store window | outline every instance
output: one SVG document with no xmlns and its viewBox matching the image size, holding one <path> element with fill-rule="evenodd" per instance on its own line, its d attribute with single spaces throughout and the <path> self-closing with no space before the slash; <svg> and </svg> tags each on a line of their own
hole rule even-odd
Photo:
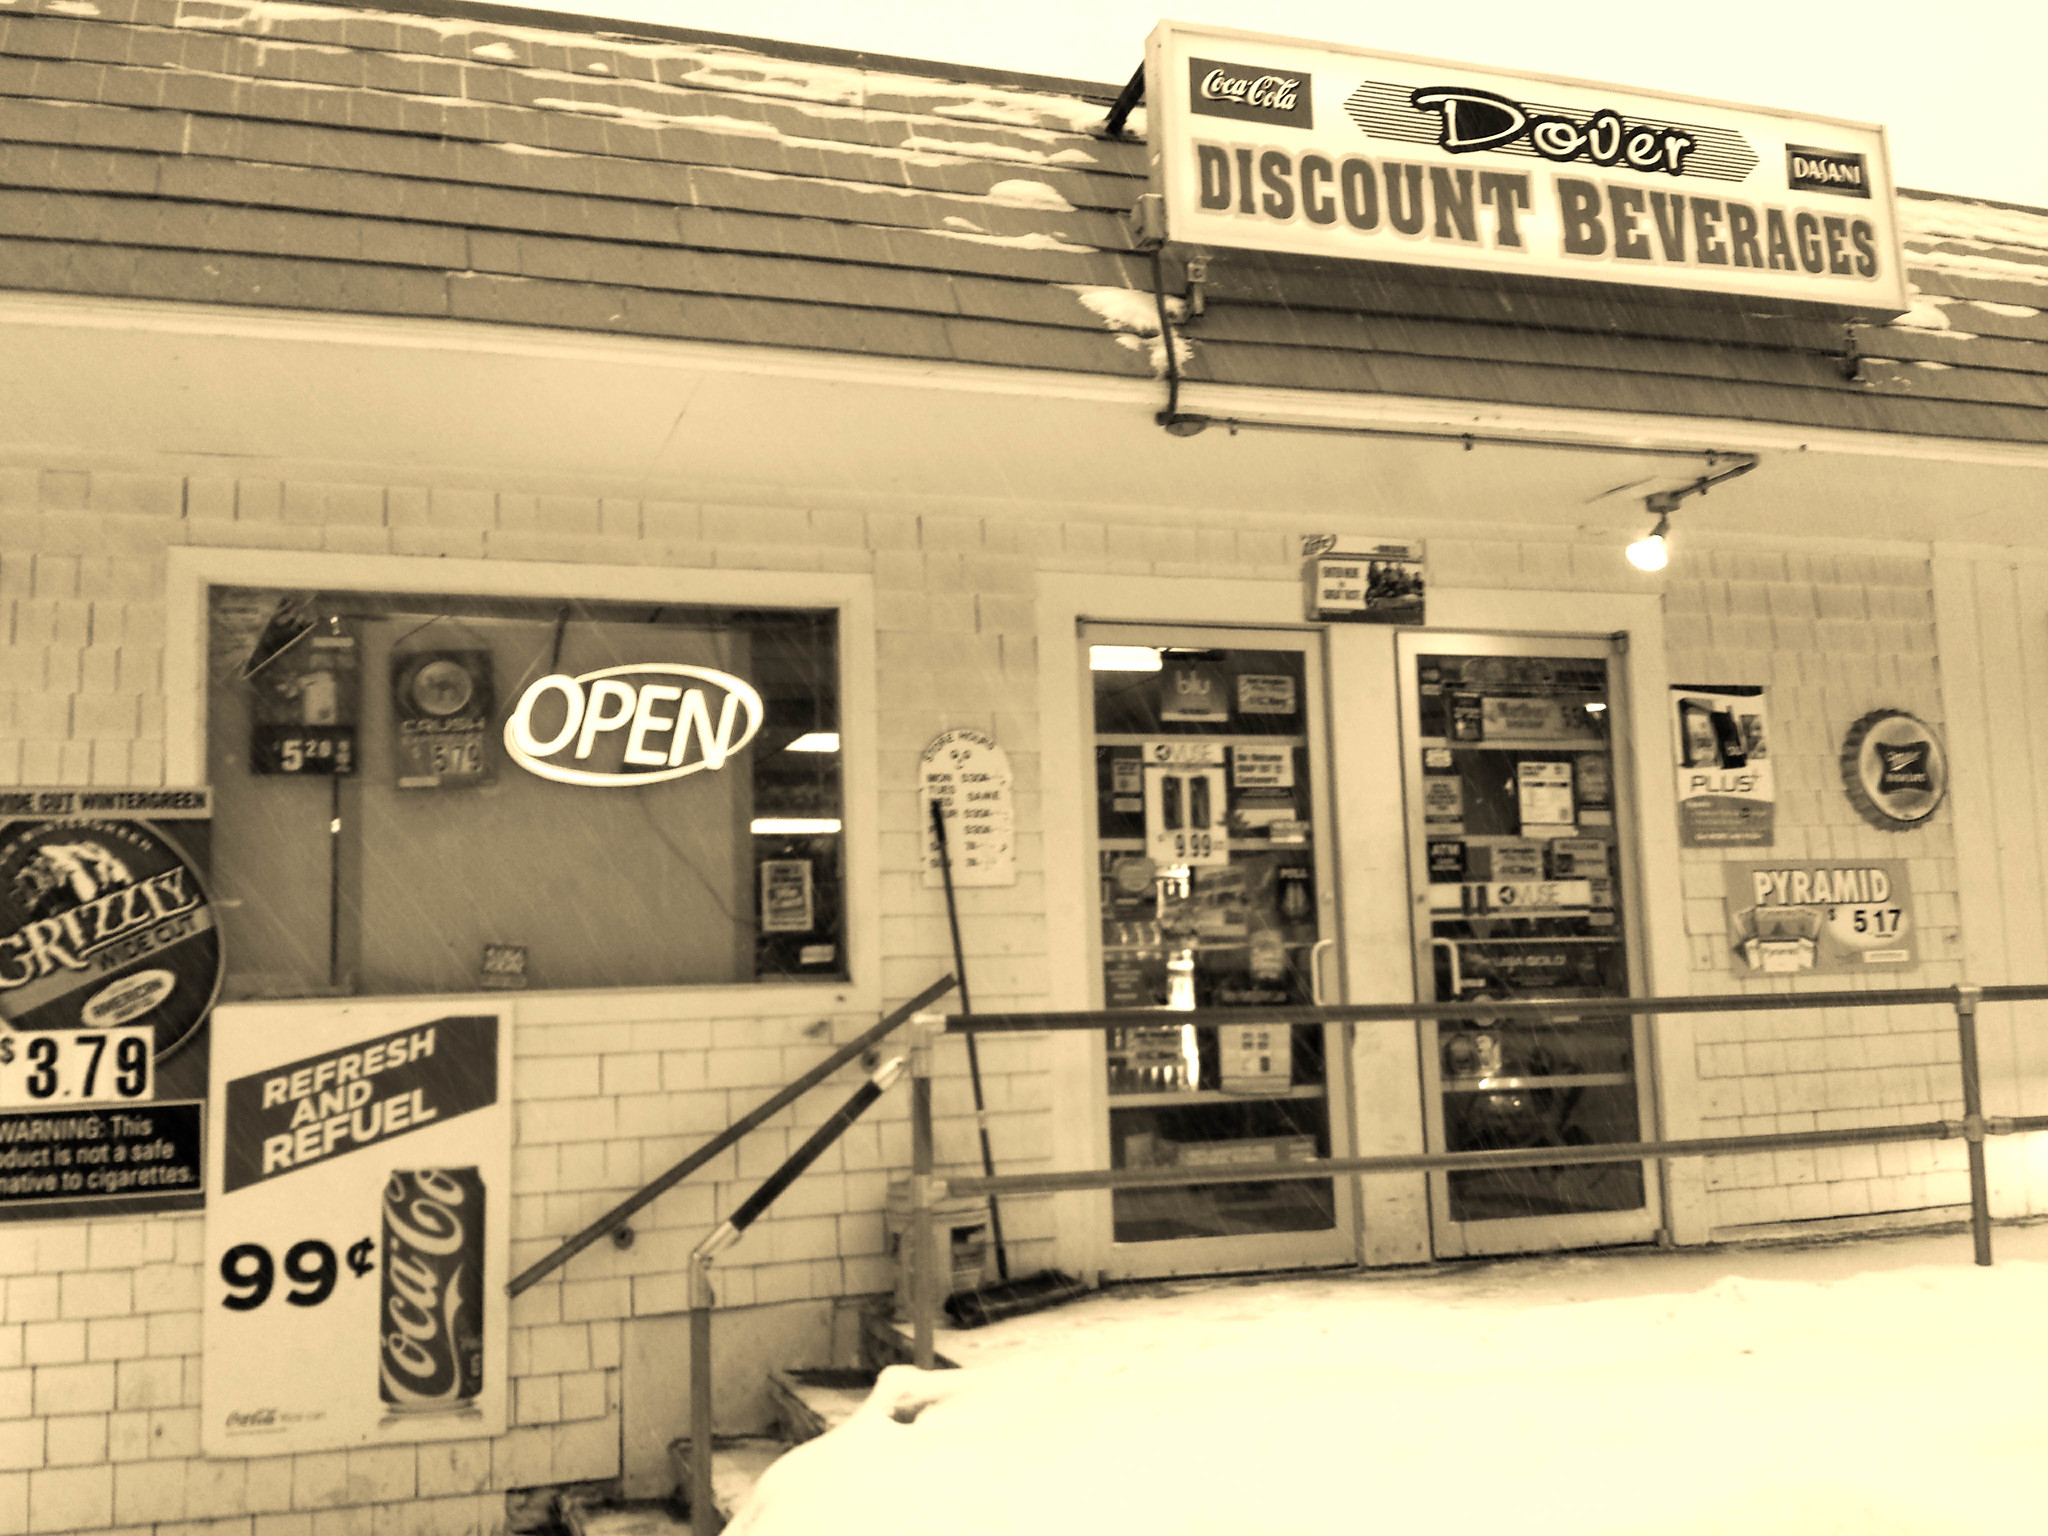
<svg viewBox="0 0 2048 1536">
<path fill-rule="evenodd" d="M 836 613 L 826 610 L 219 587 L 209 594 L 207 773 L 214 790 L 213 879 L 224 918 L 228 999 L 469 992 L 493 988 L 660 987 L 844 979 L 847 973 Z"/>
</svg>

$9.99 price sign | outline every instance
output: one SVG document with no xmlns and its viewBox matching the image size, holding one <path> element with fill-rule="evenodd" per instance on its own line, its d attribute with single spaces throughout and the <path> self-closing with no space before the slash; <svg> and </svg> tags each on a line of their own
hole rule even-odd
<svg viewBox="0 0 2048 1536">
<path fill-rule="evenodd" d="M 99 1103 L 141 1103 L 153 1097 L 154 1030 L 146 1027 L 88 1031 L 16 1030 L 0 1031 L 0 1109 L 49 1108 Z"/>
<path fill-rule="evenodd" d="M 208 1456 L 249 1456 L 496 1435 L 506 1427 L 505 1287 L 509 1274 L 509 1027 L 499 1015 L 443 1015 L 430 1004 L 343 1004 L 324 1008 L 230 1005 L 216 1010 L 205 1268 L 202 1443 Z"/>
</svg>

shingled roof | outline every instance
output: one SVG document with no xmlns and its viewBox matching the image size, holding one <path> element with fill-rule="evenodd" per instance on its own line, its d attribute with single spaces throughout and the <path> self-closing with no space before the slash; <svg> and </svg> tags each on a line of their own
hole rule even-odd
<svg viewBox="0 0 2048 1536">
<path fill-rule="evenodd" d="M 1114 88 L 732 38 L 437 3 L 402 12 L 256 0 L 0 0 L 0 289 L 466 321 L 1144 378 L 1161 366 L 1152 258 L 1134 249 L 1122 217 L 1146 188 L 1144 143 L 1099 133 Z M 2048 212 L 1909 191 L 1901 199 L 1916 306 L 1889 325 L 1585 285 L 1452 282 L 1389 267 L 1228 254 L 1211 265 L 1205 313 L 1188 321 L 1185 373 L 1194 382 L 1675 414 L 2034 444 L 2048 441 Z M 1185 287 L 1178 260 L 1166 261 L 1167 292 Z"/>
</svg>

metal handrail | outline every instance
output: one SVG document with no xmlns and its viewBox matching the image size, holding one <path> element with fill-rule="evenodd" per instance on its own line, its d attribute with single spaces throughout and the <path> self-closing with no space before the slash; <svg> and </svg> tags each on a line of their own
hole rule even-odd
<svg viewBox="0 0 2048 1536">
<path fill-rule="evenodd" d="M 712 1484 L 713 1420 L 711 1317 L 715 1304 L 709 1269 L 716 1255 L 735 1244 L 754 1221 L 898 1079 L 906 1063 L 899 1056 L 880 1067 L 724 1221 L 693 1249 L 688 1260 L 691 1353 L 690 1368 L 691 1472 L 690 1509 L 693 1536 L 716 1536 L 718 1521 Z"/>
<path fill-rule="evenodd" d="M 633 1215 L 820 1082 L 865 1051 L 956 986 L 956 978 L 949 974 L 938 980 L 740 1118 L 536 1262 L 509 1281 L 507 1293 L 515 1298 L 567 1261 L 625 1223 Z"/>
<path fill-rule="evenodd" d="M 1528 1167 L 1718 1155 L 1793 1148 L 1961 1138 L 1967 1142 L 1973 1246 L 1977 1265 L 1992 1264 L 1985 1138 L 2048 1129 L 2048 1116 L 1986 1117 L 1983 1112 L 1975 1017 L 1982 1002 L 2048 1001 L 2048 984 L 1981 986 L 1960 983 L 1952 987 L 1816 993 L 1722 994 L 1701 997 L 1587 998 L 1547 1002 L 1471 999 L 1458 1003 L 1365 1004 L 1267 1009 L 1121 1009 L 916 1017 L 912 1024 L 913 1120 L 913 1352 L 918 1368 L 933 1367 L 936 1298 L 933 1211 L 940 1200 L 955 1195 L 1044 1192 L 1315 1179 L 1400 1171 Z M 1806 1132 L 1450 1153 L 1391 1154 L 1279 1165 L 1271 1161 L 1209 1164 L 1199 1169 L 1101 1169 L 941 1179 L 934 1175 L 930 1082 L 934 1042 L 945 1033 L 1099 1030 L 1174 1022 L 1191 1024 L 1389 1022 L 1481 1016 L 1544 1022 L 1565 1018 L 1945 1004 L 1956 1012 L 1963 1119 Z"/>
<path fill-rule="evenodd" d="M 1158 1025 L 1164 1022 L 1189 1022 L 1199 1013 L 1201 1023 L 1323 1024 L 1479 1017 L 1541 1020 L 1656 1014 L 1661 1015 L 1955 1003 L 1962 992 L 1972 992 L 1983 1002 L 2048 1001 L 2048 983 L 2007 986 L 1910 988 L 1877 990 L 1706 995 L 1675 997 L 1591 997 L 1556 1000 L 1473 998 L 1457 1001 L 1199 1009 L 1191 1011 L 1140 1008 L 961 1014 L 943 1016 L 947 1033 L 1068 1031 Z"/>
</svg>

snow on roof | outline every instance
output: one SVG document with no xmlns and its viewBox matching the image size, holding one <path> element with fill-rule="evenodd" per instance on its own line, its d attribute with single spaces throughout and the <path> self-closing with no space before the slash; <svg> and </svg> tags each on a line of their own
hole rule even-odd
<svg viewBox="0 0 2048 1536">
<path fill-rule="evenodd" d="M 569 33 L 541 26 L 416 14 L 407 11 L 343 8 L 284 0 L 185 0 L 174 25 L 271 37 L 302 23 L 385 20 L 453 39 L 483 38 L 468 49 L 471 57 L 510 63 L 521 57 L 512 42 L 558 48 L 567 45 L 670 65 L 701 88 L 866 109 L 885 96 L 891 103 L 909 101 L 925 112 L 1026 128 L 1037 127 L 1082 132 L 1104 119 L 1106 108 L 1088 101 L 951 81 L 906 73 L 792 59 L 721 44 L 635 39 L 629 32 Z M 601 73 L 613 72 L 598 59 L 585 64 Z M 44 0 L 44 9 L 54 9 L 68 0 Z"/>
<path fill-rule="evenodd" d="M 1101 320 L 1121 347 L 1145 354 L 1156 377 L 1166 373 L 1166 352 L 1160 341 L 1160 296 L 1130 289 L 1073 288 L 1080 303 Z M 1174 337 L 1174 359 L 1177 366 L 1185 366 L 1195 355 L 1196 341 L 1177 330 Z M 1170 323 L 1179 326 L 1187 317 L 1187 304 L 1179 297 L 1167 296 L 1163 302 Z"/>
<path fill-rule="evenodd" d="M 42 282 L 89 284 L 120 272 L 122 297 L 191 297 L 190 261 L 171 267 L 180 239 L 245 265 L 204 264 L 216 301 L 322 307 L 678 335 L 722 312 L 694 296 L 756 306 L 712 338 L 1130 375 L 1164 370 L 1150 260 L 1133 248 L 1123 218 L 1148 186 L 1143 143 L 1099 134 L 1115 89 L 620 23 L 569 31 L 443 0 L 433 16 L 285 0 L 121 0 L 121 19 L 90 16 L 90 0 L 0 0 L 12 23 L 2 48 L 40 60 L 91 60 L 90 70 L 36 72 L 38 103 L 0 95 L 0 133 L 38 146 L 2 171 L 51 210 L 36 239 L 122 247 L 129 265 L 60 260 L 33 268 Z M 1213 346 L 1196 320 L 1176 348 L 1208 381 L 1504 399 L 1769 417 L 1884 429 L 2048 439 L 2048 300 L 2048 212 L 1911 193 L 1899 201 L 1915 299 L 1874 351 L 1948 367 L 1842 380 L 1840 324 L 1821 317 L 1725 313 L 1647 296 L 1497 299 L 1360 262 L 1333 271 L 1237 252 L 1211 281 L 1209 325 L 1230 331 Z M 167 221 L 147 196 L 97 195 L 53 158 L 86 152 L 157 158 Z M 1168 293 L 1184 291 L 1179 255 L 1167 254 Z M 1882 404 L 1894 385 L 1917 416 Z M 1629 378 L 1660 380 L 1648 398 Z"/>
</svg>

